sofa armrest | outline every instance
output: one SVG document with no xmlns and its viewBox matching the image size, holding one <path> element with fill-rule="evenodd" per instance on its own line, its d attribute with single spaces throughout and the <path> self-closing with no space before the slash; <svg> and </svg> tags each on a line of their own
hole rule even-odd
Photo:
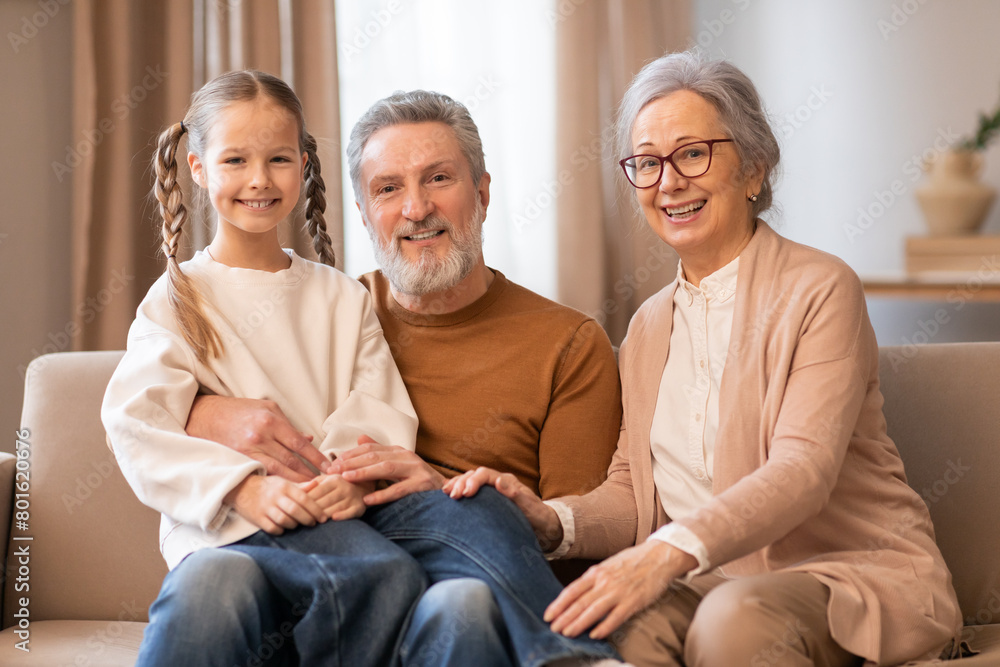
<svg viewBox="0 0 1000 667">
<path fill-rule="evenodd" d="M 16 457 L 12 454 L 0 452 L 0 556 L 0 565 L 2 569 L 0 573 L 0 609 L 2 609 L 4 582 L 6 570 L 6 559 L 8 547 L 10 540 L 10 531 L 13 507 L 13 494 Z"/>
</svg>

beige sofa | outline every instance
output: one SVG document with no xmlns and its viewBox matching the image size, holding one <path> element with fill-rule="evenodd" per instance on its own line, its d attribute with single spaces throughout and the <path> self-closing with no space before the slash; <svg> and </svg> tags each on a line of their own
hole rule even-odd
<svg viewBox="0 0 1000 667">
<path fill-rule="evenodd" d="M 157 548 L 158 516 L 135 499 L 119 472 L 106 445 L 98 414 L 104 388 L 119 358 L 120 352 L 50 354 L 36 359 L 28 369 L 21 429 L 30 431 L 20 448 L 29 454 L 20 464 L 30 475 L 26 510 L 15 507 L 14 486 L 19 459 L 0 454 L 0 535 L 6 548 L 6 578 L 3 588 L 0 666 L 69 665 L 110 667 L 133 664 L 148 611 L 166 570 Z M 943 553 L 952 570 L 972 646 L 983 652 L 963 665 L 1000 665 L 1000 531 L 994 494 L 1000 479 L 1000 342 L 883 349 L 881 374 L 889 431 L 900 448 L 912 486 L 928 500 Z M 23 598 L 27 598 L 27 633 L 22 634 Z M 17 511 L 27 511 L 27 529 L 18 526 Z"/>
</svg>

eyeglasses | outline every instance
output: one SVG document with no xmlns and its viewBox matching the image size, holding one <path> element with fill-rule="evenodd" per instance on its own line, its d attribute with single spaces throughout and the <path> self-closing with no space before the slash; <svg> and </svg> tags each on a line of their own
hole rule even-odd
<svg viewBox="0 0 1000 667">
<path fill-rule="evenodd" d="M 704 175 L 710 168 L 714 144 L 734 141 L 730 139 L 718 139 L 695 142 L 683 145 L 676 149 L 669 156 L 659 156 L 643 154 L 631 156 L 619 162 L 631 184 L 635 187 L 641 189 L 653 187 L 661 181 L 665 163 L 670 163 L 676 172 L 684 178 L 695 178 Z"/>
</svg>

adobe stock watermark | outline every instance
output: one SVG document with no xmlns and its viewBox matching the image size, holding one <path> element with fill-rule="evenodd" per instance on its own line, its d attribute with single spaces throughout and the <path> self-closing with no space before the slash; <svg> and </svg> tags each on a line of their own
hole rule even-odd
<svg viewBox="0 0 1000 667">
<path fill-rule="evenodd" d="M 69 4 L 70 0 L 36 0 L 39 10 L 29 16 L 25 15 L 21 18 L 18 32 L 8 31 L 7 37 L 12 49 L 15 54 L 32 39 L 37 35 L 39 31 L 48 25 L 51 19 L 55 17 L 63 7 Z"/>
<path fill-rule="evenodd" d="M 784 139 L 789 139 L 808 122 L 813 118 L 814 114 L 822 108 L 833 96 L 833 92 L 828 90 L 825 83 L 818 86 L 810 86 L 810 93 L 802 104 L 798 106 L 792 111 L 782 115 L 780 130 Z"/>
<path fill-rule="evenodd" d="M 89 324 L 129 285 L 135 280 L 134 274 L 129 274 L 124 267 L 112 271 L 111 279 L 106 286 L 100 290 L 93 296 L 88 296 L 77 308 L 77 313 L 84 324 Z M 81 329 L 74 318 L 69 320 L 62 328 L 48 333 L 46 342 L 41 349 L 33 348 L 31 352 L 31 359 L 68 349 L 73 339 L 81 333 Z M 28 364 L 22 364 L 18 366 L 18 370 L 23 380 L 27 372 Z"/>
<path fill-rule="evenodd" d="M 609 316 L 617 313 L 620 309 L 619 302 L 631 299 L 639 289 L 655 276 L 665 266 L 676 261 L 676 257 L 666 244 L 656 244 L 649 247 L 649 251 L 643 262 L 617 280 L 613 286 L 613 292 L 618 298 L 609 298 L 604 301 L 599 312 L 589 313 L 601 326 L 605 325 Z"/>
<path fill-rule="evenodd" d="M 555 7 L 546 10 L 545 15 L 550 27 L 554 27 L 568 18 L 587 0 L 559 0 Z"/>
<path fill-rule="evenodd" d="M 768 667 L 780 664 L 794 647 L 799 647 L 803 645 L 803 638 L 810 634 L 811 630 L 797 617 L 792 621 L 785 621 L 785 632 L 768 647 L 761 650 L 750 659 L 750 667 Z"/>
<path fill-rule="evenodd" d="M 61 162 L 53 161 L 51 166 L 55 177 L 61 183 L 66 175 L 70 173 L 83 162 L 84 158 L 92 154 L 108 135 L 114 132 L 117 127 L 116 123 L 123 120 L 148 97 L 149 93 L 157 88 L 169 74 L 161 70 L 161 65 L 147 66 L 143 78 L 126 93 L 113 100 L 110 106 L 110 114 L 102 118 L 95 127 L 83 132 L 83 137 L 74 145 L 67 145 L 65 159 Z"/>
<path fill-rule="evenodd" d="M 579 146 L 570 154 L 569 161 L 572 168 L 568 167 L 559 171 L 555 178 L 543 181 L 541 190 L 529 198 L 520 212 L 513 215 L 513 222 L 516 232 L 521 233 L 524 227 L 537 221 L 544 211 L 548 209 L 562 194 L 566 188 L 574 183 L 578 175 L 584 171 L 592 164 L 602 158 L 604 147 L 610 142 L 613 131 L 613 127 L 609 126 L 587 143 Z"/>
<path fill-rule="evenodd" d="M 857 238 L 862 236 L 903 196 L 908 192 L 911 185 L 921 178 L 923 171 L 922 166 L 930 162 L 936 156 L 946 151 L 960 139 L 960 135 L 954 132 L 950 127 L 939 129 L 933 143 L 920 154 L 915 154 L 902 163 L 899 171 L 908 179 L 896 178 L 886 188 L 873 191 L 873 199 L 868 205 L 857 208 L 857 217 L 853 223 L 845 223 L 843 228 L 848 240 L 854 245 Z"/>
<path fill-rule="evenodd" d="M 713 19 L 707 19 L 702 21 L 703 29 L 699 31 L 695 38 L 698 45 L 704 48 L 710 47 L 716 39 L 723 35 L 727 27 L 733 25 L 741 14 L 747 10 L 752 4 L 752 0 L 731 0 L 732 4 L 739 10 L 739 14 L 731 9 L 727 8 L 720 11 L 717 17 Z"/>
<path fill-rule="evenodd" d="M 902 2 L 894 3 L 887 18 L 879 18 L 876 22 L 876 26 L 879 30 L 882 36 L 884 41 L 888 41 L 892 35 L 900 30 L 909 21 L 912 16 L 916 14 L 923 5 L 927 4 L 928 0 L 903 0 Z"/>
<path fill-rule="evenodd" d="M 346 58 L 346 62 L 349 63 L 376 40 L 383 31 L 402 10 L 403 6 L 400 0 L 390 0 L 380 9 L 370 11 L 371 18 L 362 25 L 354 27 L 352 36 L 341 46 L 342 55 Z"/>
<path fill-rule="evenodd" d="M 949 291 L 945 298 L 949 308 L 938 308 L 929 319 L 918 319 L 915 329 L 910 336 L 902 336 L 900 350 L 892 350 L 887 359 L 894 371 L 916 356 L 920 347 L 931 343 L 944 327 L 952 321 L 952 314 L 961 310 L 988 284 L 996 284 L 1000 275 L 1000 256 L 983 256 L 978 270 L 967 277 L 964 283 Z"/>
</svg>

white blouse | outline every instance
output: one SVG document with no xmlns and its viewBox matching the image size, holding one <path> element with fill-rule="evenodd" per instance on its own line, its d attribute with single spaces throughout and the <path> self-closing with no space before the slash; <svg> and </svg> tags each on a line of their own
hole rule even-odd
<svg viewBox="0 0 1000 667">
<path fill-rule="evenodd" d="M 739 257 L 703 279 L 697 287 L 686 280 L 679 263 L 669 350 L 660 383 L 650 434 L 654 482 L 660 502 L 670 519 L 678 519 L 688 515 L 712 499 L 712 473 L 714 446 L 719 425 L 719 392 L 727 356 L 734 315 Z M 707 553 L 703 544 L 691 531 L 675 523 L 668 523 L 649 537 L 664 541 L 696 557 L 700 565 L 688 575 L 700 574 L 708 567 Z"/>
<path fill-rule="evenodd" d="M 654 484 L 660 501 L 670 519 L 685 517 L 712 499 L 712 471 L 714 447 L 719 424 L 719 392 L 732 332 L 739 257 L 703 279 L 697 288 L 684 278 L 683 267 L 679 262 L 668 357 L 661 378 L 650 434 Z M 691 531 L 675 523 L 668 523 L 650 535 L 694 556 L 700 565 L 688 573 L 687 578 L 706 571 L 709 567 L 705 546 Z M 575 540 L 575 521 L 568 507 L 557 500 L 546 502 L 556 511 L 563 526 L 563 542 L 547 557 L 554 559 L 566 554 Z"/>
</svg>

